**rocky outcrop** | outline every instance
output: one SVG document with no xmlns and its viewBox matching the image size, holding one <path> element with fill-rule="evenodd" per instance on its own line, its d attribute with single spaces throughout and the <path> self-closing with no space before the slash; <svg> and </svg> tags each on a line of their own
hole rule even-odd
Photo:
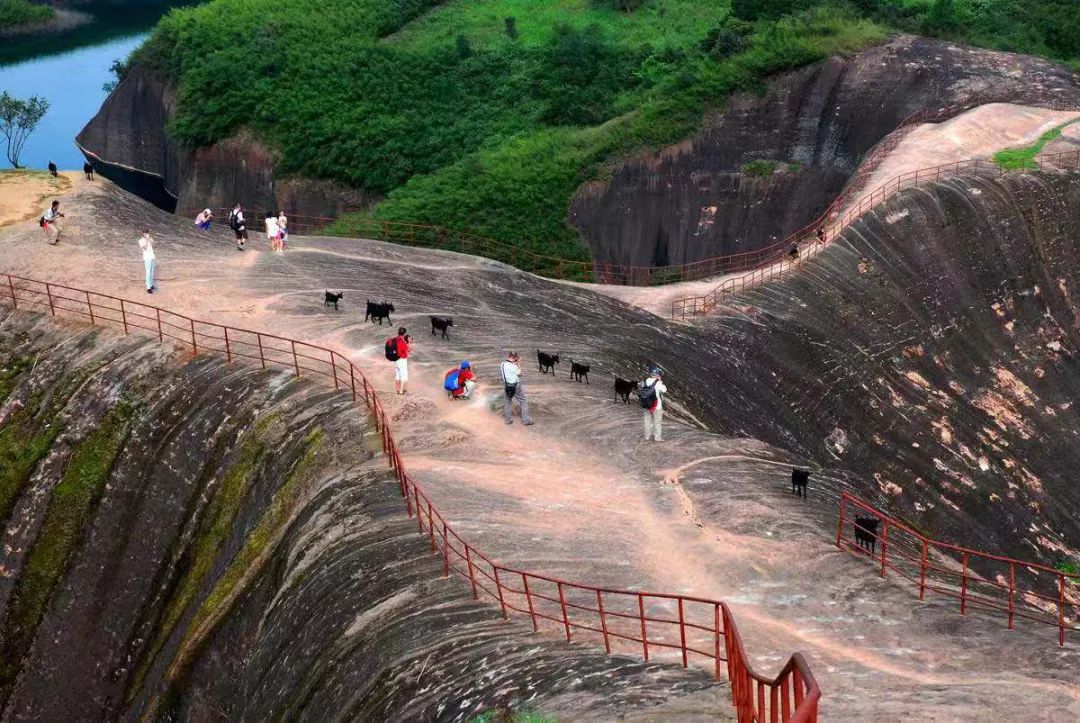
<svg viewBox="0 0 1080 723">
<path fill-rule="evenodd" d="M 1037 105 L 1080 100 L 1080 86 L 1066 68 L 1032 57 L 974 49 L 906 35 L 849 58 L 834 57 L 820 64 L 789 73 L 772 81 L 763 97 L 736 97 L 697 137 L 654 154 L 637 157 L 622 164 L 607 182 L 584 186 L 571 203 L 569 215 L 598 261 L 627 265 L 680 264 L 714 256 L 758 249 L 786 236 L 814 219 L 837 196 L 865 153 L 912 113 L 926 108 L 1003 101 Z M 776 161 L 778 173 L 759 165 L 754 174 L 743 173 L 753 161 Z"/>
<path fill-rule="evenodd" d="M 79 134 L 76 141 L 86 156 L 94 160 L 101 174 L 165 210 L 186 212 L 207 207 L 217 209 L 231 206 L 238 201 L 252 209 L 284 209 L 309 215 L 336 216 L 346 211 L 368 208 L 378 197 L 328 181 L 277 177 L 275 155 L 246 132 L 204 148 L 191 149 L 171 139 L 167 129 L 176 105 L 176 92 L 155 74 L 135 66 L 110 95 L 96 115 Z"/>
<path fill-rule="evenodd" d="M 62 325 L 26 312 L 6 312 L 0 330 L 0 613 L 0 715 L 5 721 L 177 719 L 190 720 L 341 719 L 466 720 L 487 711 L 527 709 L 579 718 L 613 719 L 628 711 L 647 710 L 663 717 L 667 706 L 729 716 L 727 687 L 714 684 L 709 673 L 603 654 L 533 633 L 528 621 L 503 622 L 497 606 L 475 602 L 466 581 L 441 578 L 442 565 L 404 512 L 399 491 L 377 450 L 378 435 L 348 397 L 281 372 L 227 365 L 222 358 L 180 356 L 151 339 Z"/>
</svg>

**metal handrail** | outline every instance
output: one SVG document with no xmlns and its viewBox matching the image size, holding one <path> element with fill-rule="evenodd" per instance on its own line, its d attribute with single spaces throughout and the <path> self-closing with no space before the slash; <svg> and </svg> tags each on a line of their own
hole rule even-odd
<svg viewBox="0 0 1080 723">
<path fill-rule="evenodd" d="M 1080 632 L 1080 574 L 1069 573 L 1034 562 L 1024 561 L 935 540 L 886 514 L 865 500 L 845 491 L 840 498 L 836 546 L 873 560 L 882 578 L 889 570 L 918 586 L 920 601 L 928 591 L 959 600 L 961 614 L 967 614 L 969 609 L 996 611 L 1007 615 L 1009 629 L 1013 629 L 1018 618 L 1058 627 L 1058 645 L 1064 645 L 1066 632 Z M 861 515 L 877 520 L 877 529 L 872 531 L 865 526 L 856 530 L 855 518 Z M 990 577 L 971 570 L 974 562 L 984 569 L 1000 569 L 998 576 Z M 1017 582 L 1017 572 L 1033 581 L 1029 586 Z M 1037 582 L 1044 583 L 1041 590 L 1032 586 Z M 981 593 L 972 592 L 973 586 L 977 586 Z M 849 515 L 849 506 L 855 514 Z"/>
<path fill-rule="evenodd" d="M 759 674 L 749 661 L 731 611 L 724 602 L 701 597 L 593 586 L 499 564 L 464 540 L 437 509 L 421 486 L 407 473 L 383 405 L 372 384 L 350 360 L 337 351 L 280 336 L 199 320 L 151 305 L 101 293 L 5 273 L 0 284 L 0 301 L 18 309 L 41 309 L 56 317 L 74 317 L 96 326 L 114 326 L 128 333 L 138 329 L 175 342 L 194 352 L 223 354 L 228 362 L 243 359 L 290 370 L 297 377 L 308 374 L 352 395 L 354 402 L 362 397 L 370 412 L 383 449 L 404 498 L 407 514 L 417 520 L 418 532 L 428 538 L 431 553 L 442 559 L 444 577 L 454 571 L 469 581 L 476 600 L 484 593 L 499 605 L 505 619 L 512 613 L 529 616 L 535 630 L 557 628 L 569 641 L 576 638 L 603 644 L 606 653 L 638 651 L 646 661 L 654 651 L 672 651 L 686 668 L 692 657 L 708 659 L 718 680 L 726 669 L 739 723 L 762 721 L 816 722 L 821 691 L 806 661 L 796 652 L 774 677 Z"/>
</svg>

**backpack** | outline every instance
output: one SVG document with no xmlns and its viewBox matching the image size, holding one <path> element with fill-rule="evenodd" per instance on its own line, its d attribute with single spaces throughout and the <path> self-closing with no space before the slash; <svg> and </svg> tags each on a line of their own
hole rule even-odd
<svg viewBox="0 0 1080 723">
<path fill-rule="evenodd" d="M 644 409 L 652 409 L 657 402 L 658 399 L 654 380 L 654 384 L 647 384 L 647 382 L 643 382 L 639 385 L 638 394 L 641 405 Z"/>
<path fill-rule="evenodd" d="M 235 210 L 230 213 L 229 220 L 229 226 L 233 231 L 239 230 L 240 226 L 237 213 Z"/>
<path fill-rule="evenodd" d="M 455 391 L 459 385 L 459 369 L 453 369 L 446 374 L 444 381 L 444 390 L 451 392 Z"/>
<path fill-rule="evenodd" d="M 386 340 L 385 347 L 385 356 L 387 360 L 393 361 L 397 361 L 399 358 L 398 352 L 397 337 L 391 337 Z"/>
</svg>

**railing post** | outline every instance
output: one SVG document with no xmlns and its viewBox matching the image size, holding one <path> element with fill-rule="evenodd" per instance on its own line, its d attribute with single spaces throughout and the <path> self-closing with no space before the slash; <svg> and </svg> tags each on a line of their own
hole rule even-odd
<svg viewBox="0 0 1080 723">
<path fill-rule="evenodd" d="M 95 319 L 93 311 L 92 302 L 88 291 L 85 292 L 86 302 L 88 307 L 88 311 L 91 325 L 95 325 Z"/>
<path fill-rule="evenodd" d="M 721 678 L 721 648 L 720 644 L 721 638 L 721 618 L 720 605 L 717 601 L 714 605 L 714 647 L 715 669 L 715 678 L 718 682 Z"/>
<path fill-rule="evenodd" d="M 1059 573 L 1059 599 L 1058 603 L 1059 609 L 1059 645 L 1064 646 L 1065 640 L 1065 577 L 1064 573 Z"/>
<path fill-rule="evenodd" d="M 232 360 L 231 355 L 231 351 L 230 342 L 228 334 L 228 327 L 223 325 L 222 327 L 223 331 L 226 350 L 227 358 L 227 363 L 231 363 Z"/>
<path fill-rule="evenodd" d="M 193 355 L 197 355 L 198 351 L 195 330 L 194 323 L 194 319 L 189 319 L 190 324 L 191 338 L 193 349 Z"/>
<path fill-rule="evenodd" d="M 566 638 L 569 643 L 571 640 L 571 630 L 568 618 L 568 613 L 563 590 L 563 584 L 558 581 L 557 587 L 564 626 Z"/>
<path fill-rule="evenodd" d="M 928 551 L 928 543 L 926 539 L 922 540 L 922 547 L 920 569 L 919 598 L 920 600 L 924 600 L 926 571 Z"/>
<path fill-rule="evenodd" d="M 128 325 L 126 319 L 126 312 L 124 303 L 124 299 L 120 299 L 120 308 L 122 316 L 122 323 L 125 335 L 128 333 Z"/>
<path fill-rule="evenodd" d="M 159 334 L 159 342 L 163 343 L 163 331 L 161 319 L 161 312 L 160 308 L 155 308 L 156 314 L 157 327 Z"/>
<path fill-rule="evenodd" d="M 1009 567 L 1009 608 L 1008 627 L 1010 630 L 1014 628 L 1014 618 L 1015 608 L 1014 604 L 1015 592 L 1015 563 L 1010 560 Z"/>
<path fill-rule="evenodd" d="M 479 599 L 474 568 L 471 557 L 471 547 L 466 543 L 464 543 L 466 562 L 474 599 Z"/>
<path fill-rule="evenodd" d="M 448 540 L 447 522 L 444 519 L 442 526 L 443 556 L 443 561 L 444 577 L 449 577 L 450 569 L 450 565 L 449 558 L 450 548 Z"/>
<path fill-rule="evenodd" d="M 886 570 L 887 552 L 888 524 L 887 520 L 883 520 L 881 542 L 882 547 L 881 556 L 881 561 L 880 576 L 884 579 Z"/>
<path fill-rule="evenodd" d="M 332 351 L 330 351 L 330 364 L 331 364 L 335 390 L 339 389 L 339 383 L 337 373 L 336 363 L 335 358 L 335 353 Z"/>
<path fill-rule="evenodd" d="M 18 310 L 17 302 L 17 298 L 14 286 L 12 277 L 10 275 L 6 275 L 7 277 L 11 299 L 12 299 L 13 309 Z"/>
<path fill-rule="evenodd" d="M 296 377 L 300 377 L 300 370 L 298 361 L 298 357 L 296 349 L 296 345 L 295 341 L 291 341 L 291 347 L 292 353 L 294 360 L 294 365 Z"/>
<path fill-rule="evenodd" d="M 55 309 L 51 293 L 51 288 L 49 283 L 45 283 L 46 292 L 49 305 L 50 309 L 50 314 L 55 317 Z"/>
<path fill-rule="evenodd" d="M 606 653 L 611 654 L 611 649 L 608 637 L 608 633 L 606 625 L 606 621 L 604 611 L 601 591 L 597 588 L 596 594 L 598 609 L 600 620 L 603 639 Z"/>
<path fill-rule="evenodd" d="M 639 593 L 638 598 L 639 616 L 642 638 L 644 660 L 648 663 L 649 657 L 649 653 L 647 637 L 646 618 L 643 595 Z"/>
<path fill-rule="evenodd" d="M 836 543 L 836 547 L 842 547 L 843 526 L 845 519 L 845 509 L 846 493 L 842 493 L 839 503 L 839 516 L 838 529 Z"/>
<path fill-rule="evenodd" d="M 355 402 L 357 398 L 355 375 L 355 370 L 351 362 L 347 361 L 349 368 L 350 383 L 352 396 L 352 400 Z"/>
<path fill-rule="evenodd" d="M 416 517 L 418 525 L 418 529 L 419 533 L 423 534 L 423 519 L 421 511 L 418 488 L 414 485 L 412 485 L 414 508 L 416 512 Z"/>
<path fill-rule="evenodd" d="M 427 508 L 430 549 L 433 554 L 437 549 L 435 538 L 435 529 L 432 504 L 429 499 L 428 501 Z"/>
<path fill-rule="evenodd" d="M 500 579 L 499 574 L 499 568 L 493 565 L 494 575 L 499 601 L 501 607 L 504 620 L 508 620 L 508 614 Z"/>
<path fill-rule="evenodd" d="M 684 614 L 684 599 L 680 596 L 678 600 L 679 626 L 681 646 L 682 662 L 684 668 L 688 667 L 688 659 L 686 637 Z"/>
<path fill-rule="evenodd" d="M 262 370 L 266 368 L 266 363 L 264 355 L 263 346 L 261 338 L 261 334 L 258 333 L 256 334 L 259 352 L 259 356 Z"/>
<path fill-rule="evenodd" d="M 520 573 L 526 598 L 530 616 L 532 621 L 534 632 L 538 632 L 538 624 L 529 587 L 527 575 L 523 572 Z"/>
<path fill-rule="evenodd" d="M 967 578 L 969 553 L 965 552 L 962 557 L 963 563 L 961 597 L 961 607 L 960 611 L 962 615 L 967 613 L 966 612 Z"/>
</svg>

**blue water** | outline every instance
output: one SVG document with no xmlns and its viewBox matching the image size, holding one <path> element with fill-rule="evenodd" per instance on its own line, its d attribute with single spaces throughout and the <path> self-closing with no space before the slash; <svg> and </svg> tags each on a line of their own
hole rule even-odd
<svg viewBox="0 0 1080 723">
<path fill-rule="evenodd" d="M 145 32 L 134 35 L 111 39 L 100 44 L 0 67 L 0 90 L 24 99 L 36 94 L 46 96 L 50 103 L 49 110 L 29 139 L 21 157 L 21 165 L 31 168 L 44 169 L 51 160 L 64 170 L 82 170 L 83 158 L 74 143 L 75 136 L 96 113 L 107 96 L 102 84 L 114 79 L 109 67 L 115 59 L 125 59 L 146 37 Z M 1 153 L 0 162 L 7 164 Z"/>
</svg>

